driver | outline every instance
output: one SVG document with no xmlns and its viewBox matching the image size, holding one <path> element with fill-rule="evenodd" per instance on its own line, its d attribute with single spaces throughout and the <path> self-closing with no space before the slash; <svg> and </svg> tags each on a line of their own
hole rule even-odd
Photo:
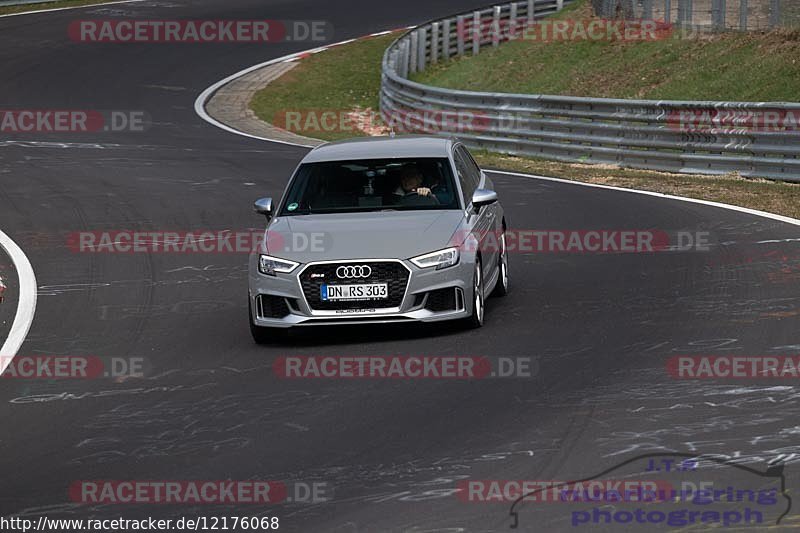
<svg viewBox="0 0 800 533">
<path fill-rule="evenodd" d="M 431 195 L 431 189 L 426 187 L 422 187 L 423 177 L 418 168 L 414 165 L 406 165 L 401 173 L 400 186 L 395 190 L 394 194 L 398 196 L 403 197 L 408 195 L 415 194 L 423 197 L 427 197 Z"/>
</svg>

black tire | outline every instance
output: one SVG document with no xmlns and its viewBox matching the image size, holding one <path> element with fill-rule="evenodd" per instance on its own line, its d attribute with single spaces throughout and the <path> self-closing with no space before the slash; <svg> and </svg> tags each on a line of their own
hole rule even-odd
<svg viewBox="0 0 800 533">
<path fill-rule="evenodd" d="M 258 326 L 254 324 L 252 310 L 248 301 L 250 332 L 256 344 L 262 345 L 269 344 L 286 339 L 288 334 L 288 329 L 280 328 L 274 328 Z"/>
<path fill-rule="evenodd" d="M 484 323 L 485 307 L 485 299 L 483 295 L 484 283 L 482 271 L 482 265 L 480 257 L 476 257 L 475 268 L 473 276 L 473 302 L 471 315 L 465 320 L 466 324 L 469 329 L 476 329 L 482 327 Z"/>
<path fill-rule="evenodd" d="M 499 275 L 496 284 L 492 293 L 495 296 L 503 297 L 507 295 L 509 291 L 508 255 L 506 247 L 505 230 L 502 231 L 501 238 L 501 253 L 498 261 Z"/>
</svg>

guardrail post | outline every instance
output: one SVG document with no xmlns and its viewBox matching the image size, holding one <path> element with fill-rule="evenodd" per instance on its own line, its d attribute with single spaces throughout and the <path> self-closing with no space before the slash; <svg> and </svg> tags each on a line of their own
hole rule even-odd
<svg viewBox="0 0 800 533">
<path fill-rule="evenodd" d="M 508 40 L 513 40 L 517 38 L 518 24 L 517 25 L 518 13 L 518 4 L 515 2 L 511 4 L 510 11 L 508 27 L 506 28 Z"/>
<path fill-rule="evenodd" d="M 394 70 L 398 75 L 401 75 L 400 66 L 399 53 L 400 53 L 399 49 L 393 49 L 389 54 L 388 60 L 389 68 Z"/>
<path fill-rule="evenodd" d="M 466 24 L 466 20 L 465 16 L 461 15 L 457 17 L 456 31 L 457 49 L 457 56 L 463 56 L 465 47 L 465 37 L 467 30 Z"/>
<path fill-rule="evenodd" d="M 492 47 L 499 47 L 500 37 L 500 22 L 501 6 L 494 6 L 493 10 L 492 31 Z"/>
<path fill-rule="evenodd" d="M 712 26 L 715 30 L 720 31 L 725 28 L 722 22 L 721 13 L 721 0 L 712 0 L 711 12 L 712 18 Z"/>
<path fill-rule="evenodd" d="M 412 31 L 410 37 L 410 50 L 409 54 L 410 62 L 410 66 L 409 68 L 411 74 L 417 72 L 418 43 L 418 31 Z"/>
<path fill-rule="evenodd" d="M 409 72 L 409 66 L 411 54 L 410 51 L 411 50 L 409 41 L 406 40 L 404 50 L 404 62 L 403 66 L 404 78 L 408 78 Z"/>
<path fill-rule="evenodd" d="M 472 42 L 472 55 L 478 55 L 480 47 L 480 34 L 482 30 L 481 25 L 480 11 L 475 11 L 473 15 Z"/>
<path fill-rule="evenodd" d="M 407 76 L 404 74 L 405 52 L 405 44 L 402 40 L 398 45 L 396 52 L 395 62 L 392 66 L 397 74 L 399 76 L 404 78 Z"/>
<path fill-rule="evenodd" d="M 664 0 L 664 21 L 667 25 L 671 23 L 671 0 Z"/>
<path fill-rule="evenodd" d="M 777 27 L 781 25 L 781 0 L 771 0 L 770 9 L 770 26 L 773 28 Z"/>
<path fill-rule="evenodd" d="M 653 0 L 643 0 L 643 12 L 642 19 L 649 21 L 653 20 Z"/>
<path fill-rule="evenodd" d="M 527 19 L 529 23 L 533 22 L 535 17 L 535 0 L 528 0 L 527 5 Z"/>
<path fill-rule="evenodd" d="M 451 19 L 447 19 L 443 21 L 442 55 L 442 60 L 446 61 L 450 58 L 450 54 L 451 46 L 450 48 L 451 32 Z"/>
<path fill-rule="evenodd" d="M 426 66 L 427 31 L 423 26 L 416 31 L 419 33 L 418 42 L 418 46 L 417 69 L 419 73 L 425 70 Z"/>
<path fill-rule="evenodd" d="M 748 13 L 748 0 L 740 0 L 740 31 L 747 31 Z"/>
<path fill-rule="evenodd" d="M 693 18 L 693 14 L 691 0 L 678 0 L 678 23 L 682 26 L 691 26 Z"/>
<path fill-rule="evenodd" d="M 557 11 L 559 11 L 563 9 L 563 6 L 564 0 L 557 0 Z"/>
<path fill-rule="evenodd" d="M 439 23 L 435 21 L 432 25 L 431 33 L 430 56 L 430 63 L 435 65 L 438 61 L 438 55 L 439 51 L 438 47 L 439 31 Z"/>
</svg>

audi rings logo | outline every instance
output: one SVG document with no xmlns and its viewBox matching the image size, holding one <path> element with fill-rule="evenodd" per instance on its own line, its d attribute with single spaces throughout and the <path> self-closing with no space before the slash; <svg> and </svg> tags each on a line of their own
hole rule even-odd
<svg viewBox="0 0 800 533">
<path fill-rule="evenodd" d="M 341 266 L 337 268 L 336 275 L 341 279 L 345 279 L 368 278 L 372 273 L 371 267 L 367 265 L 356 265 L 352 266 Z"/>
</svg>

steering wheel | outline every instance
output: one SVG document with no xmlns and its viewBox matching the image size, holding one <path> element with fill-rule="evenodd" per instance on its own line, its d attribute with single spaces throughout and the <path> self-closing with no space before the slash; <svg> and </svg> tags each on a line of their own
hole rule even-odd
<svg viewBox="0 0 800 533">
<path fill-rule="evenodd" d="M 421 205 L 420 202 L 427 203 L 431 205 L 440 205 L 440 203 L 432 192 L 425 196 L 420 195 L 416 190 L 407 192 L 400 200 L 399 203 L 407 203 L 410 201 L 417 205 Z"/>
</svg>

